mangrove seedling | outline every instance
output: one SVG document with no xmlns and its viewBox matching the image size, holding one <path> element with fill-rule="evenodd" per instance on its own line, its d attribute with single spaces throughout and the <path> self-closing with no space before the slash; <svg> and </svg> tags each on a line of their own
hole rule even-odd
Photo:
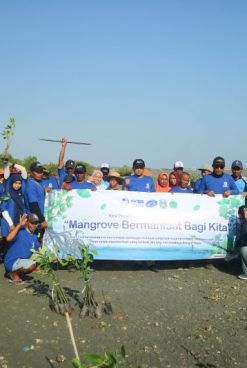
<svg viewBox="0 0 247 368">
<path fill-rule="evenodd" d="M 44 245 L 37 250 L 33 250 L 32 259 L 37 263 L 40 268 L 46 272 L 48 276 L 52 283 L 51 297 L 50 306 L 51 310 L 63 315 L 67 313 L 71 314 L 72 310 L 70 303 L 66 294 L 60 283 L 57 272 L 54 270 L 53 266 L 55 261 L 58 262 L 60 261 L 58 256 L 59 252 L 58 246 L 55 249 L 55 253 L 54 253 Z"/>
<path fill-rule="evenodd" d="M 121 351 L 119 354 L 117 351 L 111 352 L 105 352 L 102 356 L 93 354 L 85 354 L 85 359 L 90 363 L 81 363 L 78 358 L 74 358 L 72 361 L 72 366 L 75 368 L 122 368 L 126 367 L 125 361 L 126 355 L 124 346 L 121 347 Z"/>
<path fill-rule="evenodd" d="M 80 315 L 83 317 L 88 316 L 92 318 L 98 318 L 102 317 L 103 313 L 110 314 L 112 313 L 111 303 L 109 302 L 98 303 L 96 299 L 94 291 L 92 287 L 91 281 L 92 273 L 91 265 L 94 259 L 94 255 L 97 255 L 97 251 L 93 249 L 88 245 L 81 243 L 80 242 L 79 247 L 81 258 L 80 260 L 76 257 L 70 257 L 70 262 L 72 262 L 75 266 L 80 271 L 84 286 L 82 293 L 82 299 Z"/>
<path fill-rule="evenodd" d="M 9 154 L 9 150 L 13 136 L 14 136 L 14 129 L 16 125 L 15 121 L 16 120 L 12 117 L 11 116 L 9 122 L 1 133 L 1 134 L 6 142 L 6 146 L 3 155 L 3 161 L 8 160 Z"/>
</svg>

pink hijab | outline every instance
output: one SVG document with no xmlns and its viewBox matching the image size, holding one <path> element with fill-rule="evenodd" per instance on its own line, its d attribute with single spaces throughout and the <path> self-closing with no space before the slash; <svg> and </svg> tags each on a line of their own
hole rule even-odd
<svg viewBox="0 0 247 368">
<path fill-rule="evenodd" d="M 157 179 L 156 186 L 156 192 L 168 192 L 172 189 L 171 188 L 169 185 L 169 175 L 165 172 L 160 172 Z M 167 186 L 165 186 L 165 187 L 161 185 L 160 180 L 160 179 L 165 176 L 166 177 L 168 181 L 167 182 Z"/>
</svg>

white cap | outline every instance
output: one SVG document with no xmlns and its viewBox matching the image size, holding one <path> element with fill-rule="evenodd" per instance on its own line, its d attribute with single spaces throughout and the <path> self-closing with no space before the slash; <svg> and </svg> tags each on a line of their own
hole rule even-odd
<svg viewBox="0 0 247 368">
<path fill-rule="evenodd" d="M 101 168 L 108 168 L 109 170 L 110 167 L 108 163 L 102 163 L 101 166 Z"/>
<path fill-rule="evenodd" d="M 177 161 L 176 163 L 175 161 L 174 168 L 174 169 L 179 168 L 184 168 L 183 162 L 181 161 Z"/>
</svg>

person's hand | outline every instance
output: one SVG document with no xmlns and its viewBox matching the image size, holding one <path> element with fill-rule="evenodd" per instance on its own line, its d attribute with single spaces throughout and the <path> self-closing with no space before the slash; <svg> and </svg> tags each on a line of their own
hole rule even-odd
<svg viewBox="0 0 247 368">
<path fill-rule="evenodd" d="M 243 212 L 244 214 L 244 218 L 247 219 L 247 208 L 244 208 Z"/>
<path fill-rule="evenodd" d="M 63 147 L 67 145 L 67 138 L 65 137 L 64 136 L 61 140 L 61 142 Z"/>
<path fill-rule="evenodd" d="M 44 220 L 45 221 L 41 222 L 41 229 L 46 229 L 48 226 L 47 222 Z"/>
<path fill-rule="evenodd" d="M 125 186 L 129 186 L 130 182 L 130 179 L 125 179 Z"/>
<path fill-rule="evenodd" d="M 211 197 L 214 197 L 215 196 L 215 192 L 211 190 L 207 192 L 207 195 Z"/>
<path fill-rule="evenodd" d="M 243 197 L 247 197 L 247 192 L 243 192 L 242 195 Z"/>
<path fill-rule="evenodd" d="M 231 191 L 229 190 L 228 190 L 223 193 L 223 197 L 226 198 L 230 196 L 231 195 Z"/>
<path fill-rule="evenodd" d="M 26 224 L 27 220 L 27 214 L 22 214 L 24 215 L 20 215 L 20 219 L 19 224 L 20 226 L 24 226 Z"/>
</svg>

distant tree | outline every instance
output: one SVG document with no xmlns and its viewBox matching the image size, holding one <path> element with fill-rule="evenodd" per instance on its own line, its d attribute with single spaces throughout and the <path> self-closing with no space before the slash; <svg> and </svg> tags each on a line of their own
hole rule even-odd
<svg viewBox="0 0 247 368">
<path fill-rule="evenodd" d="M 119 168 L 118 169 L 118 170 L 121 176 L 126 176 L 131 175 L 132 171 L 133 170 L 129 167 L 125 165 L 123 167 Z"/>
</svg>

